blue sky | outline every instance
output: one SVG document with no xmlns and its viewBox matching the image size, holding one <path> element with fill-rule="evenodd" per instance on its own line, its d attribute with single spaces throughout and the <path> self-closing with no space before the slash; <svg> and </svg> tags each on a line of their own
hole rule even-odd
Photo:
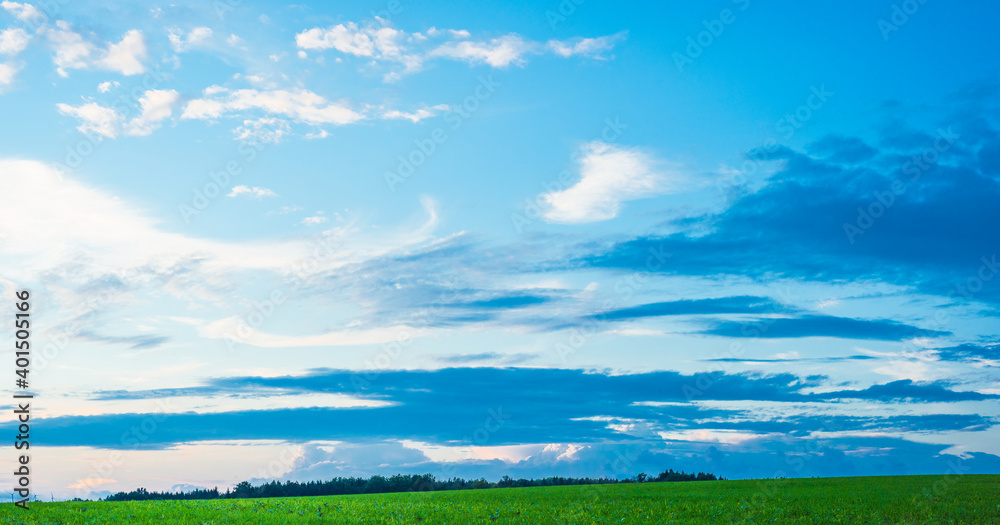
<svg viewBox="0 0 1000 525">
<path fill-rule="evenodd" d="M 832 5 L 722 1 L 683 6 L 585 1 L 454 3 L 400 1 L 339 4 L 216 3 L 3 2 L 0 14 L 0 287 L 32 290 L 36 318 L 33 387 L 36 391 L 38 490 L 61 497 L 96 496 L 123 489 L 232 485 L 244 479 L 299 479 L 405 472 L 463 476 L 628 475 L 672 469 L 709 471 L 732 478 L 893 473 L 1000 472 L 998 302 L 1000 162 L 997 68 L 987 59 L 996 49 L 992 3 L 851 2 Z"/>
</svg>

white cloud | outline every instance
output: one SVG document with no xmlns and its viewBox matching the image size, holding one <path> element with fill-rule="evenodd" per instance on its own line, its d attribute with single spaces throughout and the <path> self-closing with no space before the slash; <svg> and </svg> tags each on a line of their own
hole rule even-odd
<svg viewBox="0 0 1000 525">
<path fill-rule="evenodd" d="M 468 30 L 438 29 L 436 27 L 432 27 L 426 31 L 426 34 L 432 37 L 445 36 L 449 36 L 460 39 L 465 38 L 470 38 L 471 34 Z"/>
<path fill-rule="evenodd" d="M 179 53 L 188 51 L 195 48 L 204 46 L 210 43 L 213 33 L 212 29 L 204 26 L 191 29 L 185 37 L 183 32 L 176 28 L 169 30 L 168 34 L 168 38 L 174 51 Z"/>
<path fill-rule="evenodd" d="M 209 96 L 220 93 L 226 92 L 227 90 L 226 88 L 218 85 L 214 85 L 204 88 L 203 92 L 204 95 Z"/>
<path fill-rule="evenodd" d="M 48 27 L 44 32 L 55 53 L 53 61 L 60 76 L 67 77 L 69 69 L 97 69 L 117 72 L 126 76 L 144 73 L 146 69 L 142 62 L 146 57 L 147 53 L 144 36 L 140 30 L 129 30 L 118 43 L 108 44 L 105 50 L 73 31 L 71 25 L 63 21 L 58 21 L 55 28 Z"/>
<path fill-rule="evenodd" d="M 236 140 L 258 143 L 276 143 L 291 133 L 291 122 L 317 126 L 326 124 L 347 125 L 376 115 L 366 115 L 349 107 L 346 103 L 330 101 L 310 90 L 272 90 L 250 89 L 231 90 L 214 84 L 203 90 L 203 97 L 183 103 L 181 119 L 211 120 L 228 117 L 244 117 L 247 112 L 258 110 L 267 115 L 259 118 L 244 118 L 241 125 L 233 130 Z M 142 111 L 139 116 L 128 122 L 114 109 L 92 102 L 76 106 L 65 104 L 56 105 L 61 113 L 79 118 L 82 122 L 78 129 L 85 132 L 95 132 L 112 139 L 120 135 L 148 135 L 172 115 L 175 108 L 182 105 L 180 94 L 173 90 L 148 90 L 139 101 Z M 418 122 L 448 109 L 448 105 L 436 105 L 411 112 L 384 110 L 376 116 L 387 119 L 401 119 Z M 104 93 L 119 85 L 116 81 L 98 84 L 98 90 Z M 310 139 L 324 138 L 330 134 L 321 128 L 305 137 Z M 13 76 L 16 71 L 0 69 L 0 80 Z M 264 82 L 263 76 L 239 76 L 255 82 Z M 372 106 L 363 111 L 377 111 Z"/>
<path fill-rule="evenodd" d="M 918 382 L 930 381 L 934 381 L 950 377 L 954 377 L 954 371 L 945 366 L 941 366 L 941 363 L 929 363 L 920 361 L 908 360 L 897 360 L 895 361 L 888 361 L 883 366 L 877 367 L 872 370 L 875 373 L 890 377 L 895 380 L 910 380 Z"/>
<path fill-rule="evenodd" d="M 597 38 L 576 38 L 564 41 L 551 41 L 546 45 L 525 39 L 515 33 L 482 41 L 469 40 L 472 34 L 466 30 L 442 30 L 432 27 L 424 34 L 407 32 L 391 27 L 386 20 L 378 19 L 380 24 L 361 25 L 350 22 L 324 28 L 317 27 L 300 32 L 296 36 L 299 58 L 307 58 L 305 50 L 318 51 L 334 49 L 342 53 L 369 59 L 365 67 L 378 66 L 383 62 L 394 64 L 384 76 L 385 81 L 394 81 L 407 74 L 421 70 L 428 59 L 437 58 L 466 61 L 473 64 L 485 64 L 498 68 L 524 64 L 526 55 L 550 52 L 563 57 L 580 56 L 598 59 L 606 58 L 601 54 L 610 51 L 618 41 L 625 38 L 626 32 Z"/>
<path fill-rule="evenodd" d="M 597 59 L 605 59 L 603 53 L 612 50 L 618 42 L 625 39 L 627 35 L 627 30 L 613 35 L 606 36 L 595 38 L 578 38 L 562 41 L 554 40 L 550 40 L 547 45 L 550 50 L 556 54 L 563 57 L 570 57 L 574 55 Z"/>
<path fill-rule="evenodd" d="M 450 107 L 444 104 L 440 104 L 429 108 L 423 108 L 413 112 L 405 112 L 397 110 L 388 110 L 383 113 L 382 118 L 387 119 L 396 119 L 409 120 L 412 122 L 416 123 L 422 120 L 433 116 L 449 109 Z"/>
<path fill-rule="evenodd" d="M 484 63 L 497 68 L 506 67 L 513 63 L 518 64 L 524 63 L 522 57 L 536 48 L 536 44 L 526 41 L 518 35 L 512 34 L 485 42 L 477 42 L 467 41 L 447 43 L 431 51 L 429 56 L 436 57 L 444 57 L 467 61 L 471 63 Z"/>
<path fill-rule="evenodd" d="M 45 20 L 46 18 L 44 14 L 31 4 L 14 2 L 5 0 L 0 5 L 5 10 L 12 14 L 17 19 L 22 21 L 41 20 Z"/>
<path fill-rule="evenodd" d="M 121 132 L 122 118 L 114 109 L 91 102 L 77 106 L 72 106 L 62 103 L 57 104 L 58 111 L 62 114 L 75 117 L 83 122 L 76 128 L 83 133 L 96 133 L 109 138 L 116 138 Z"/>
<path fill-rule="evenodd" d="M 130 122 L 126 130 L 126 135 L 149 135 L 153 130 L 157 129 L 162 121 L 170 117 L 174 108 L 178 106 L 181 98 L 179 93 L 174 90 L 147 90 L 139 100 L 142 110 L 141 114 Z"/>
<path fill-rule="evenodd" d="M 2 223 L 0 231 L 6 238 L 4 257 L 25 257 L 25 272 L 43 272 L 54 269 L 73 261 L 82 274 L 99 275 L 117 268 L 134 267 L 167 268 L 199 253 L 223 264 L 251 267 L 270 267 L 287 263 L 288 255 L 273 251 L 275 246 L 268 247 L 203 240 L 160 230 L 155 221 L 113 195 L 87 186 L 42 163 L 27 161 L 0 160 L 0 208 L 17 214 Z M 306 253 L 303 249 L 286 246 L 301 256 Z M 81 253 L 87 254 L 84 259 L 79 259 Z"/>
<path fill-rule="evenodd" d="M 244 185 L 239 185 L 232 188 L 231 192 L 226 196 L 231 197 L 236 197 L 240 195 L 246 195 L 258 199 L 265 197 L 274 197 L 278 195 L 275 192 L 267 188 L 259 187 L 255 186 L 251 187 Z"/>
<path fill-rule="evenodd" d="M 126 123 L 124 117 L 114 109 L 91 102 L 77 106 L 73 106 L 63 103 L 57 104 L 58 111 L 62 114 L 75 117 L 83 122 L 76 128 L 84 133 L 96 133 L 109 138 L 115 138 L 121 134 L 131 136 L 141 136 L 148 135 L 160 126 L 162 121 L 170 117 L 173 110 L 180 102 L 180 96 L 178 92 L 173 90 L 148 90 L 139 99 L 141 114 Z"/>
<path fill-rule="evenodd" d="M 145 69 L 142 61 L 146 56 L 145 38 L 140 30 L 130 30 L 124 36 L 120 42 L 109 46 L 106 54 L 96 64 L 98 68 L 119 72 L 125 76 L 144 73 Z"/>
<path fill-rule="evenodd" d="M 738 444 L 747 441 L 758 439 L 767 434 L 756 434 L 744 431 L 721 429 L 717 430 L 699 429 L 690 429 L 692 430 L 669 431 L 657 432 L 661 439 L 666 440 L 711 443 Z"/>
<path fill-rule="evenodd" d="M 290 127 L 286 121 L 276 118 L 244 119 L 243 125 L 234 129 L 235 139 L 252 144 L 257 144 L 278 143 L 286 135 L 290 132 Z"/>
<path fill-rule="evenodd" d="M 360 28 L 356 23 L 350 22 L 346 24 L 339 24 L 326 29 L 316 28 L 310 29 L 296 35 L 296 44 L 300 49 L 321 50 L 334 48 L 341 52 L 361 56 L 373 57 L 376 52 L 376 34 L 381 29 L 372 27 Z M 384 38 L 383 42 L 389 40 Z"/>
<path fill-rule="evenodd" d="M 112 335 L 122 326 L 157 326 L 199 347 L 214 348 L 211 338 L 244 335 L 238 329 L 249 305 L 260 300 L 259 289 L 294 293 L 287 278 L 292 277 L 307 290 L 315 283 L 350 274 L 355 265 L 380 266 L 386 258 L 425 251 L 439 241 L 425 231 L 426 221 L 397 228 L 361 228 L 347 222 L 300 230 L 299 235 L 280 238 L 268 236 L 230 241 L 206 238 L 180 232 L 161 216 L 139 208 L 135 203 L 38 162 L 0 159 L 0 206 L 6 217 L 0 221 L 0 269 L 0 289 L 20 283 L 36 287 L 38 296 L 47 298 L 45 329 L 37 335 L 43 339 L 57 333 L 62 337 L 69 321 L 77 324 L 84 315 L 87 330 Z M 246 344 L 267 347 L 325 346 L 397 341 L 401 332 L 416 338 L 437 329 L 410 329 L 405 319 L 371 325 L 365 317 L 378 307 L 368 301 L 351 301 L 350 316 L 316 330 L 309 322 L 275 332 L 261 325 L 247 334 Z M 196 316 L 210 322 L 194 326 L 166 328 L 141 310 L 152 301 L 162 306 L 154 316 Z M 163 379 L 131 366 L 112 370 L 109 377 L 154 388 L 163 387 Z M 74 375 L 72 363 L 59 361 L 51 371 L 63 378 Z M 167 380 L 189 381 L 196 373 L 187 371 Z M 166 370 L 190 364 L 190 358 L 169 362 Z M 81 339 L 83 353 L 98 343 Z M 210 180 L 206 172 L 203 181 L 190 182 L 200 188 Z M 177 204 L 187 201 L 184 195 L 177 194 Z M 116 350 L 119 362 L 125 354 Z"/>
<path fill-rule="evenodd" d="M 214 119 L 220 117 L 224 112 L 226 108 L 224 103 L 218 100 L 206 99 L 196 99 L 190 101 L 186 104 L 182 114 L 182 119 Z"/>
<path fill-rule="evenodd" d="M 213 32 L 209 27 L 200 26 L 202 27 L 197 27 L 191 30 L 187 38 L 187 44 L 192 45 L 201 44 L 206 42 L 213 36 Z M 236 35 L 230 35 L 231 39 Z"/>
<path fill-rule="evenodd" d="M 66 69 L 86 69 L 89 65 L 89 61 L 96 52 L 96 46 L 84 40 L 82 36 L 70 30 L 70 26 L 63 22 L 58 22 L 59 29 L 47 30 L 46 35 L 55 52 L 53 60 L 57 67 L 57 72 L 62 76 L 67 76 Z"/>
<path fill-rule="evenodd" d="M 18 68 L 12 65 L 4 63 L 0 63 L 0 88 L 9 85 L 13 82 L 16 75 L 18 71 Z"/>
<path fill-rule="evenodd" d="M 268 212 L 269 215 L 282 215 L 299 211 L 300 211 L 304 208 L 292 205 L 294 206 L 283 206 L 278 210 Z"/>
<path fill-rule="evenodd" d="M 6 268 L 4 278 L 13 281 L 33 282 L 43 276 L 46 283 L 79 283 L 82 287 L 113 273 L 132 283 L 143 282 L 143 276 L 157 280 L 157 290 L 175 294 L 188 294 L 184 287 L 169 284 L 176 281 L 206 287 L 226 279 L 234 269 L 267 271 L 279 277 L 313 255 L 320 241 L 337 242 L 338 249 L 324 254 L 308 272 L 329 272 L 350 263 L 378 258 L 398 250 L 406 250 L 431 240 L 425 222 L 383 234 L 377 240 L 356 233 L 351 224 L 327 230 L 318 238 L 301 238 L 279 241 L 223 241 L 193 237 L 162 229 L 159 221 L 114 195 L 86 185 L 46 164 L 32 161 L 0 159 L 0 206 L 6 217 L 0 224 L 0 234 L 4 247 L 0 252 L 0 267 Z"/>
<path fill-rule="evenodd" d="M 172 413 L 192 413 L 207 414 L 246 410 L 257 410 L 326 407 L 335 408 L 393 406 L 392 401 L 363 399 L 344 394 L 314 393 L 303 393 L 284 388 L 266 389 L 262 388 L 257 391 L 257 395 L 249 397 L 240 393 L 220 393 L 209 396 L 179 396 L 170 398 L 169 408 Z M 82 414 L 80 407 L 61 405 L 45 408 L 44 417 L 56 417 L 73 415 L 87 415 L 124 414 L 141 412 L 148 404 L 148 400 L 103 400 L 94 403 L 85 409 Z M 204 367 L 204 362 L 174 367 L 174 370 L 158 369 L 158 375 L 167 375 L 166 372 L 179 371 Z"/>
<path fill-rule="evenodd" d="M 834 298 L 832 299 L 827 299 L 821 300 L 816 302 L 815 307 L 821 310 L 835 307 L 841 305 L 841 300 Z"/>
<path fill-rule="evenodd" d="M 397 341 L 399 334 L 404 333 L 416 337 L 426 334 L 426 330 L 403 325 L 366 329 L 349 329 L 334 331 L 317 335 L 302 335 L 298 336 L 273 334 L 260 331 L 250 326 L 240 318 L 234 316 L 210 323 L 198 329 L 200 336 L 216 339 L 229 339 L 239 343 L 268 348 L 315 347 L 379 344 Z"/>
<path fill-rule="evenodd" d="M 361 120 L 364 116 L 342 104 L 331 102 L 308 90 L 270 90 L 243 89 L 234 91 L 225 90 L 225 96 L 191 100 L 186 106 L 182 115 L 182 119 L 210 119 L 217 118 L 229 112 L 237 112 L 258 109 L 273 115 L 283 115 L 298 121 L 313 124 L 326 124 L 345 125 Z"/>
<path fill-rule="evenodd" d="M 237 74 L 233 77 L 236 79 L 243 78 L 251 84 L 257 86 L 264 85 L 262 84 L 268 83 L 266 76 L 261 74 L 245 75 Z"/>
<path fill-rule="evenodd" d="M 31 37 L 26 31 L 20 28 L 11 28 L 0 32 L 0 54 L 15 56 L 26 49 Z"/>
<path fill-rule="evenodd" d="M 656 171 L 655 162 L 642 151 L 595 141 L 583 146 L 579 162 L 580 180 L 574 185 L 564 190 L 550 193 L 542 196 L 549 207 L 545 210 L 545 218 L 551 222 L 566 223 L 582 223 L 606 220 L 616 217 L 623 201 L 650 196 L 664 190 L 667 181 L 662 174 Z"/>
<path fill-rule="evenodd" d="M 116 81 L 106 81 L 98 84 L 98 91 L 101 93 L 107 93 L 111 91 L 111 89 L 115 88 L 120 87 L 120 83 Z"/>
<path fill-rule="evenodd" d="M 334 49 L 346 54 L 402 64 L 402 71 L 388 73 L 386 79 L 396 78 L 400 75 L 420 70 L 423 60 L 419 53 L 410 53 L 408 43 L 414 40 L 413 35 L 391 27 L 373 25 L 363 26 L 350 22 L 323 29 L 319 28 L 310 29 L 296 35 L 296 45 L 301 50 L 319 50 Z M 305 51 L 300 51 L 299 58 L 305 58 Z"/>
<path fill-rule="evenodd" d="M 321 224 L 328 222 L 328 218 L 321 215 L 323 213 L 318 211 L 319 215 L 304 218 L 299 223 L 306 226 L 313 226 Z"/>
<path fill-rule="evenodd" d="M 0 32 L 0 55 L 7 55 L 14 58 L 26 48 L 31 38 L 26 31 L 20 28 L 12 28 Z M 19 65 L 12 63 L 0 63 L 0 89 L 13 83 L 20 68 Z M 5 2 L 4 8 L 9 2 Z"/>
<path fill-rule="evenodd" d="M 318 131 L 306 134 L 305 137 L 307 139 L 324 139 L 331 134 L 324 129 L 319 129 Z"/>
</svg>

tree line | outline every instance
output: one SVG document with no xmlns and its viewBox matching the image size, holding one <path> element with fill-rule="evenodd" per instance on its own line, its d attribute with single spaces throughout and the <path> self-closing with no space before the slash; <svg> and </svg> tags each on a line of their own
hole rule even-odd
<svg viewBox="0 0 1000 525">
<path fill-rule="evenodd" d="M 554 476 L 538 479 L 514 479 L 506 475 L 496 482 L 491 482 L 483 478 L 470 480 L 454 477 L 447 480 L 438 480 L 432 474 L 414 475 L 397 474 L 389 477 L 376 475 L 367 478 L 357 477 L 337 477 L 327 481 L 285 482 L 272 481 L 256 485 L 243 481 L 223 492 L 217 489 L 196 489 L 186 492 L 156 492 L 141 488 L 128 492 L 120 492 L 106 497 L 103 501 L 184 500 L 221 499 L 232 498 L 256 498 L 339 495 L 426 491 L 485 489 L 574 485 L 691 481 L 711 481 L 723 479 L 709 473 L 690 474 L 669 469 L 653 477 L 642 473 L 630 478 L 575 478 Z"/>
</svg>

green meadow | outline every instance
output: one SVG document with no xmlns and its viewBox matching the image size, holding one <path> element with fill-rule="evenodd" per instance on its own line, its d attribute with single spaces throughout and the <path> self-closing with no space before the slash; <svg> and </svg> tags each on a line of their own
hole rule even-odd
<svg viewBox="0 0 1000 525">
<path fill-rule="evenodd" d="M 0 512 L 0 524 L 115 524 L 154 523 L 199 524 L 376 523 L 521 524 L 552 523 L 571 524 L 710 523 L 759 524 L 1000 524 L 1000 475 L 955 475 L 717 481 L 545 487 L 292 498 L 122 502 L 35 502 L 27 512 L 7 503 Z"/>
</svg>

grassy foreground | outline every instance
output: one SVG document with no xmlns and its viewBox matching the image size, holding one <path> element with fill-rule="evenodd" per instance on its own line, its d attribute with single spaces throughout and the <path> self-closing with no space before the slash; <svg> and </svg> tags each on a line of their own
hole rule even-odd
<svg viewBox="0 0 1000 525">
<path fill-rule="evenodd" d="M 979 523 L 1000 524 L 1000 475 L 969 475 L 961 476 L 914 476 L 658 483 L 617 485 L 520 488 L 423 493 L 232 500 L 93 503 L 33 503 L 28 512 L 7 503 L 0 512 L 0 524 L 122 524 L 145 523 L 211 524 L 354 523 L 475 523 L 518 524 L 551 523 L 581 524 L 586 523 L 817 523 L 858 524 Z"/>
</svg>

